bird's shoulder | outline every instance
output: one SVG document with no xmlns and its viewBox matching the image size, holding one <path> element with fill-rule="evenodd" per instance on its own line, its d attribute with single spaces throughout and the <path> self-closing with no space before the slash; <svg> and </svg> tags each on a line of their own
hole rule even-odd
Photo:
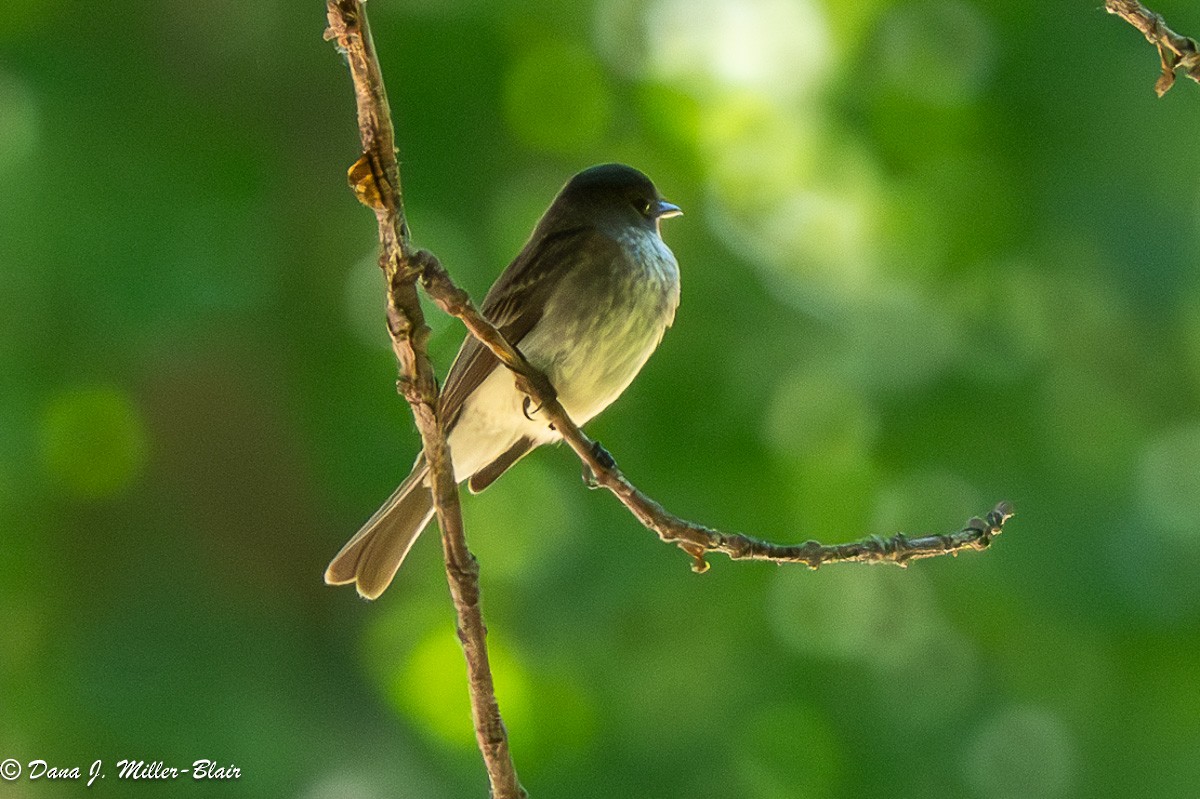
<svg viewBox="0 0 1200 799">
<path fill-rule="evenodd" d="M 499 327 L 524 314 L 540 312 L 544 305 L 530 301 L 542 298 L 563 278 L 584 262 L 584 257 L 590 260 L 607 260 L 623 257 L 622 245 L 618 240 L 589 225 L 578 225 L 550 231 L 533 237 L 496 281 L 486 296 L 482 308 L 484 314 Z"/>
</svg>

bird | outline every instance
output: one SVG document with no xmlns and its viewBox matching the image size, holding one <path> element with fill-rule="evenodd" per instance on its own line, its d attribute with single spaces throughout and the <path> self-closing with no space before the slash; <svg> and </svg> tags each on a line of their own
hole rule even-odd
<svg viewBox="0 0 1200 799">
<path fill-rule="evenodd" d="M 581 426 L 610 405 L 632 382 L 673 322 L 680 297 L 679 267 L 676 258 L 661 237 L 661 220 L 683 214 L 679 206 L 665 200 L 649 177 L 632 167 L 613 163 L 590 167 L 573 176 L 556 195 L 517 256 L 493 283 L 481 307 L 482 314 L 550 380 L 566 413 Z M 562 438 L 517 386 L 513 374 L 473 336 L 466 337 L 447 375 L 438 408 L 452 456 L 455 479 L 479 493 L 535 448 Z M 410 548 L 434 515 L 428 464 L 422 451 L 407 478 L 332 559 L 323 577 L 328 585 L 354 584 L 360 596 L 375 600 L 388 588 Z"/>
</svg>

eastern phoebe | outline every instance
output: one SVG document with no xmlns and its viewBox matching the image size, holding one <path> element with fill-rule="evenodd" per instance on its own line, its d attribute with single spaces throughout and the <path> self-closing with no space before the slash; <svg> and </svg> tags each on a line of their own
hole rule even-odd
<svg viewBox="0 0 1200 799">
<path fill-rule="evenodd" d="M 681 214 L 679 207 L 663 200 L 653 183 L 641 172 L 617 163 L 584 169 L 567 183 L 543 215 L 523 249 L 491 287 L 481 311 L 551 381 L 567 414 L 581 426 L 613 402 L 633 380 L 672 323 L 679 298 L 679 274 L 676 259 L 660 237 L 660 220 Z M 533 449 L 561 438 L 516 387 L 513 374 L 473 337 L 467 336 L 449 372 L 440 398 L 440 414 L 451 450 L 456 480 L 467 480 L 472 493 L 481 491 Z M 422 452 L 407 479 L 332 560 L 323 577 L 328 585 L 355 583 L 360 596 L 374 600 L 386 589 L 419 533 L 426 527 L 434 513 L 427 466 Z"/>
</svg>

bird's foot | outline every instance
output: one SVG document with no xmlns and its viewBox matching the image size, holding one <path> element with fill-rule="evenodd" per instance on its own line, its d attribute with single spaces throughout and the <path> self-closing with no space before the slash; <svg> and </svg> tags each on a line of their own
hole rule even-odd
<svg viewBox="0 0 1200 799">
<path fill-rule="evenodd" d="M 545 375 L 535 370 L 526 363 L 529 371 L 518 370 L 514 372 L 514 378 L 517 389 L 526 395 L 522 402 L 522 412 L 528 421 L 537 421 L 532 417 L 541 411 L 546 404 L 553 406 L 557 404 L 557 394 L 553 386 Z M 556 430 L 554 423 L 548 423 L 549 430 Z M 535 402 L 535 398 L 540 399 L 540 402 Z M 559 411 L 563 412 L 560 406 Z"/>
<path fill-rule="evenodd" d="M 533 416 L 541 410 L 541 404 L 535 407 L 532 400 L 528 395 L 523 399 L 522 406 L 522 412 L 526 419 L 530 421 L 534 421 Z"/>
<path fill-rule="evenodd" d="M 592 455 L 601 467 L 606 470 L 614 469 L 616 466 L 616 462 L 610 453 L 603 447 L 599 441 L 593 441 L 591 448 Z M 588 488 L 594 489 L 601 486 L 593 470 L 587 463 L 583 463 L 583 481 Z"/>
<path fill-rule="evenodd" d="M 599 441 L 593 441 L 591 449 L 593 457 L 598 461 L 603 468 L 608 469 L 612 469 L 616 467 L 616 462 L 610 453 L 603 447 Z"/>
</svg>

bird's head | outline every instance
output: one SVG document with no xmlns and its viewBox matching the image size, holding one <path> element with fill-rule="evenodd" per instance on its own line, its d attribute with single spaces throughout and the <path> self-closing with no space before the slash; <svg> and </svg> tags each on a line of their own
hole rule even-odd
<svg viewBox="0 0 1200 799">
<path fill-rule="evenodd" d="M 581 171 L 568 181 L 547 212 L 546 217 L 566 222 L 582 222 L 592 224 L 599 228 L 614 230 L 634 226 L 657 232 L 660 220 L 683 214 L 678 206 L 663 199 L 653 182 L 643 173 L 629 166 L 614 163 L 595 166 Z"/>
</svg>

